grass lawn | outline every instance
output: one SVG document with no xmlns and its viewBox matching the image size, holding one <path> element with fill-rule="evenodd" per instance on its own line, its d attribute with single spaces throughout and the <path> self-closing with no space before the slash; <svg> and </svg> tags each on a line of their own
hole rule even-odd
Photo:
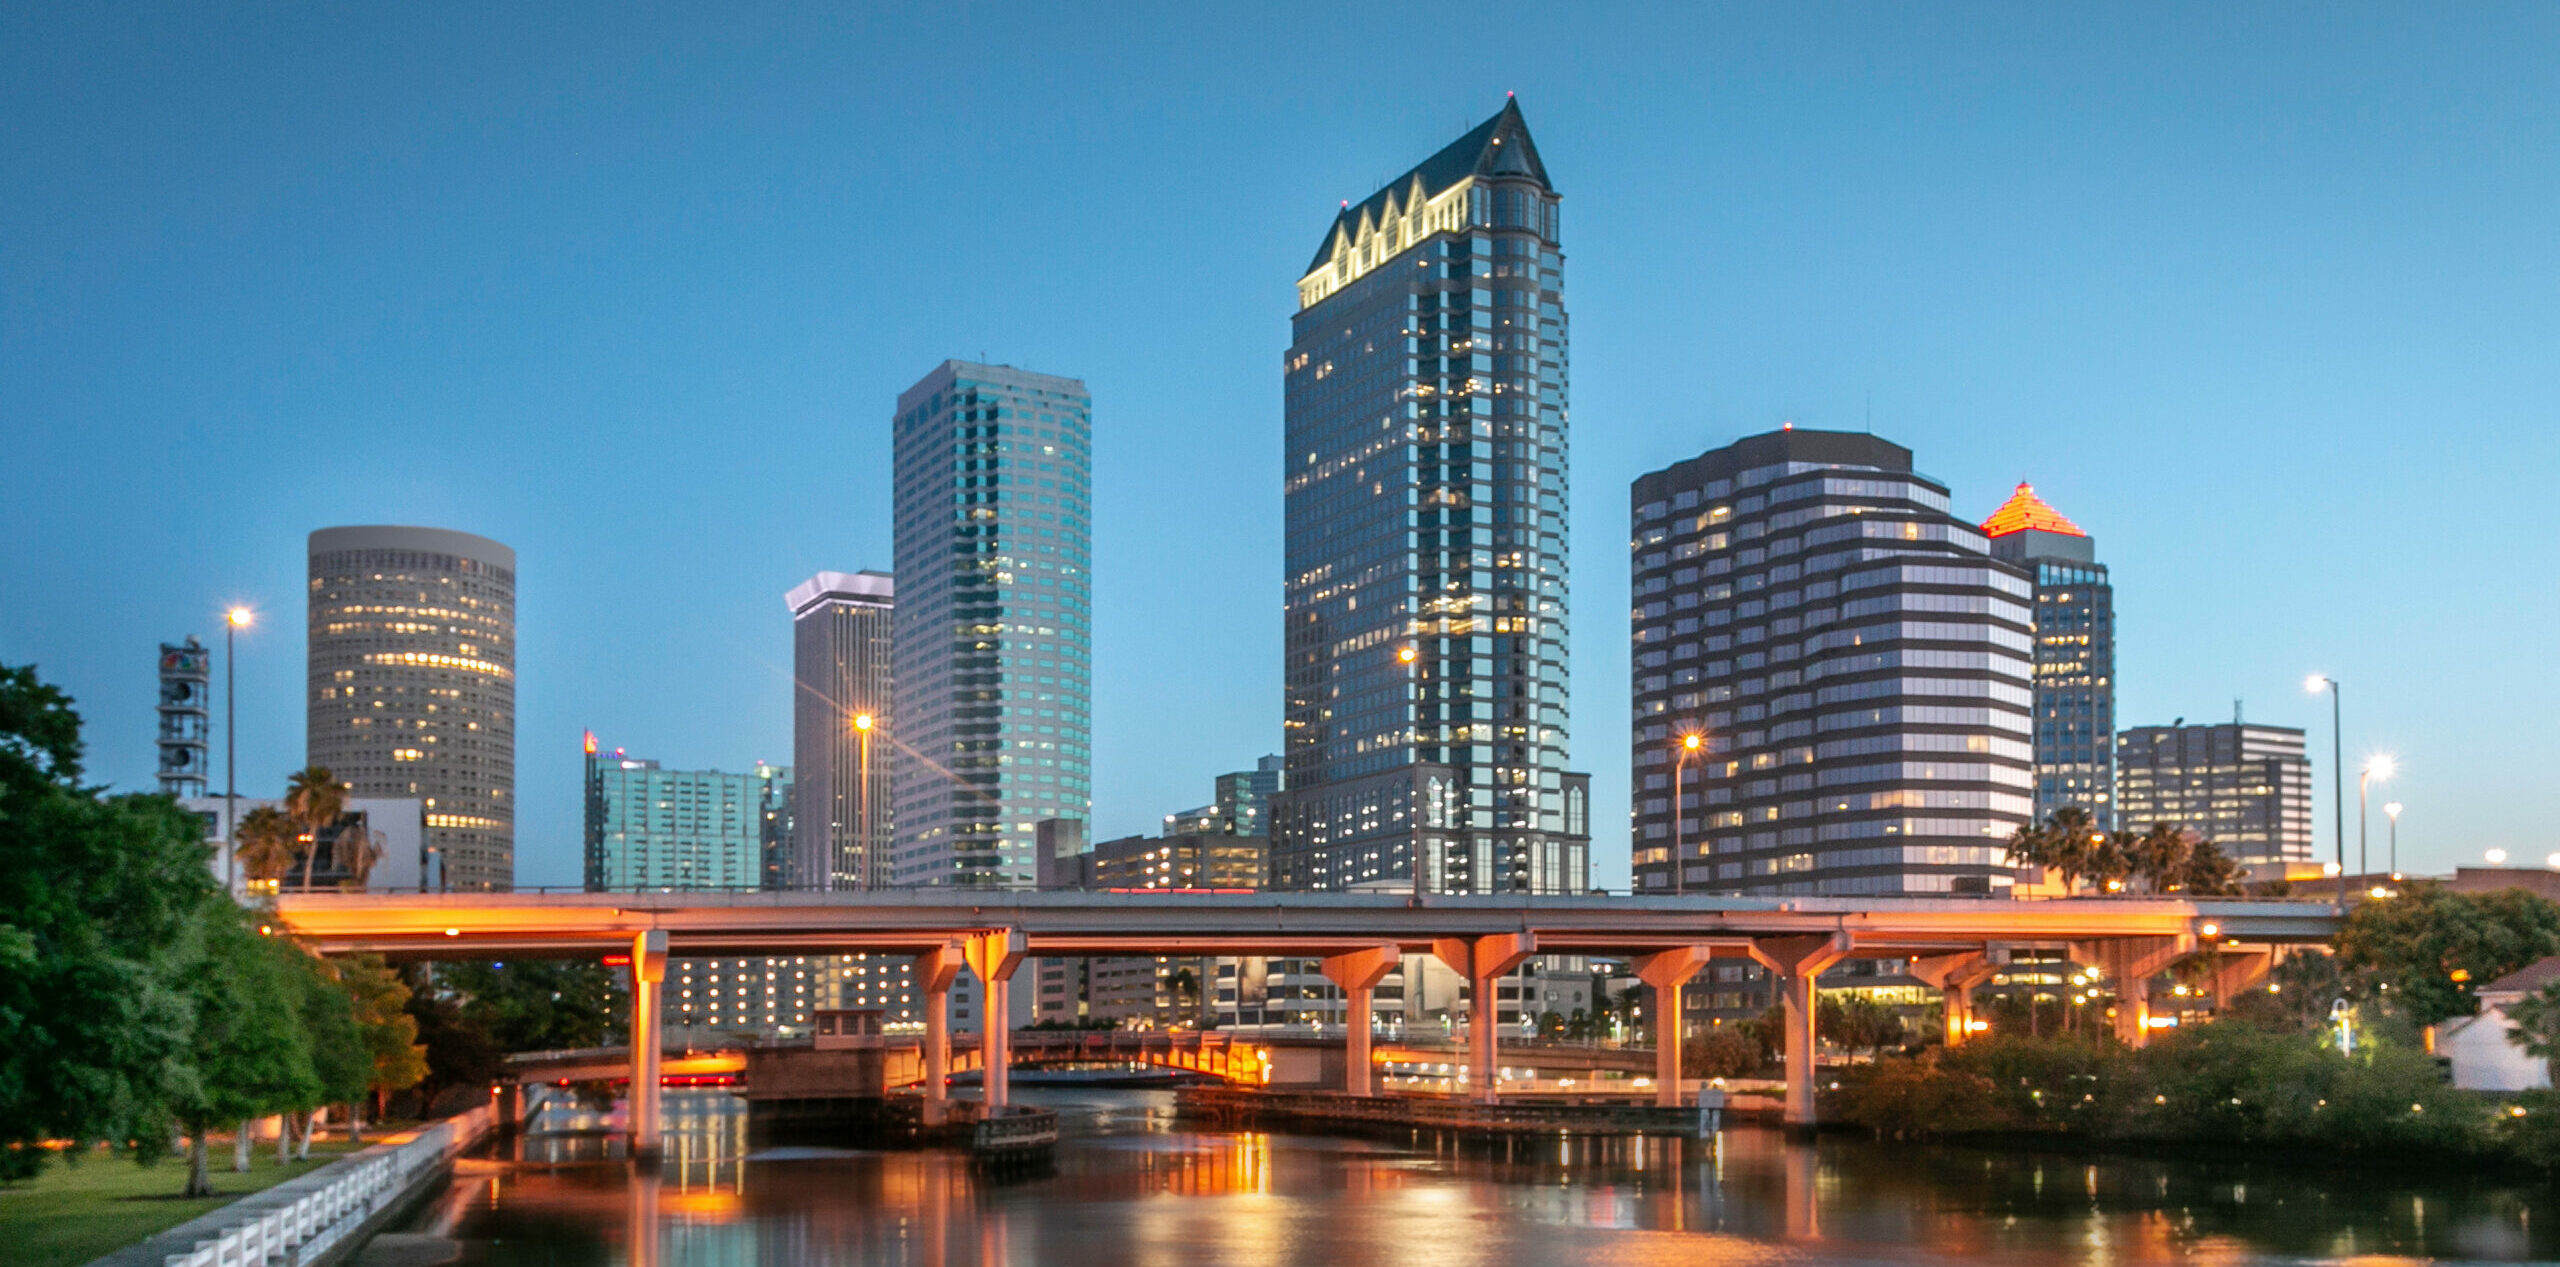
<svg viewBox="0 0 2560 1267">
<path fill-rule="evenodd" d="M 232 1152 L 228 1143 L 217 1139 L 212 1146 L 211 1177 L 218 1196 L 187 1201 L 175 1197 L 185 1186 L 187 1170 L 184 1155 L 173 1155 L 147 1167 L 97 1150 L 84 1151 L 74 1163 L 58 1156 L 35 1180 L 0 1187 L 0 1259 L 27 1267 L 76 1267 L 99 1255 L 148 1238 L 234 1200 L 319 1167 L 349 1149 L 342 1132 L 313 1141 L 310 1160 L 277 1167 L 272 1141 L 264 1144 L 254 1153 L 250 1172 L 231 1171 Z"/>
</svg>

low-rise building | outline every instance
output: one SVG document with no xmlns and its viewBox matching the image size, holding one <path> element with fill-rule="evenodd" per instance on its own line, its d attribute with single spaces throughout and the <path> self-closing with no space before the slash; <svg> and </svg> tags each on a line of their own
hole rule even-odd
<svg viewBox="0 0 2560 1267">
<path fill-rule="evenodd" d="M 2487 1091 L 2517 1091 L 2552 1087 L 2550 1062 L 2528 1054 L 2512 1037 L 2506 1008 L 2560 979 L 2560 955 L 2546 958 L 2478 988 L 2479 1010 L 2474 1016 L 2445 1021 L 2433 1028 L 2432 1051 L 2450 1065 L 2453 1084 L 2459 1089 Z"/>
</svg>

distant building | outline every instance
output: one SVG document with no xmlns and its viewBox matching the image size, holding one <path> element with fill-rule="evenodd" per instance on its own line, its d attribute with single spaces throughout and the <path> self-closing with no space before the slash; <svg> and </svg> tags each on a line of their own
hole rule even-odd
<svg viewBox="0 0 2560 1267">
<path fill-rule="evenodd" d="M 319 850 L 311 875 L 311 887 L 321 890 L 356 889 L 355 876 L 338 862 L 338 846 L 343 833 L 362 832 L 369 848 L 377 852 L 360 890 L 370 892 L 440 892 L 445 886 L 432 861 L 424 800 L 416 797 L 350 797 L 338 822 L 319 834 Z M 215 850 L 209 866 L 218 882 L 232 873 L 227 849 L 232 838 L 225 821 L 226 807 L 235 804 L 222 796 L 182 797 L 180 805 L 203 820 L 206 843 Z M 282 799 L 239 797 L 235 811 L 244 817 L 257 808 L 285 809 Z M 297 861 L 283 885 L 288 890 L 300 888 L 303 882 L 303 866 Z"/>
<path fill-rule="evenodd" d="M 1368 197 L 1339 211 L 1302 276 L 1285 368 L 1284 751 L 1288 781 L 1271 808 L 1274 888 L 1339 891 L 1395 877 L 1437 892 L 1578 894 L 1589 889 L 1588 775 L 1569 771 L 1567 534 L 1569 341 L 1560 235 L 1560 201 L 1515 102 Z"/>
<path fill-rule="evenodd" d="M 2115 657 L 2112 588 L 2107 567 L 2095 560 L 2094 541 L 2022 483 L 1982 526 L 1994 557 L 2026 567 L 2034 579 L 2036 815 L 2040 821 L 2062 807 L 2083 807 L 2103 826 L 2114 825 L 2114 731 Z"/>
<path fill-rule="evenodd" d="M 1211 804 L 1177 812 L 1165 817 L 1164 833 L 1169 836 L 1190 833 L 1206 833 L 1267 838 L 1269 803 L 1284 786 L 1283 757 L 1271 755 L 1260 758 L 1254 770 L 1220 774 L 1214 779 L 1215 800 Z"/>
<path fill-rule="evenodd" d="M 2228 855 L 2247 863 L 2309 862 L 2312 856 L 2311 772 L 2302 729 L 2235 723 L 2132 727 L 2117 736 L 2117 828 L 2123 833 L 2140 833 L 2159 823 L 2174 823 L 2216 843 Z"/>
<path fill-rule="evenodd" d="M 2447 1020 L 2434 1027 L 2432 1051 L 2450 1066 L 2452 1084 L 2459 1089 L 2498 1092 L 2544 1089 L 2553 1086 L 2549 1061 L 2528 1055 L 2511 1037 L 2507 1008 L 2560 979 L 2560 956 L 2548 957 L 2476 988 L 2480 1006 L 2477 1015 Z"/>
<path fill-rule="evenodd" d="M 160 644 L 159 675 L 158 779 L 161 793 L 183 799 L 204 796 L 209 774 L 210 659 L 208 650 L 191 634 L 183 644 Z"/>
<path fill-rule="evenodd" d="M 900 760 L 895 771 L 895 839 L 890 878 L 892 884 L 1030 888 L 1036 879 L 1036 824 L 1050 818 L 1090 818 L 1091 644 L 1091 401 L 1081 381 L 1004 367 L 947 360 L 900 396 L 895 421 L 895 547 L 899 590 L 894 676 Z"/>
<path fill-rule="evenodd" d="M 618 750 L 611 755 L 590 753 L 587 837 L 591 844 L 587 885 L 590 891 L 657 889 L 756 889 L 764 886 L 768 804 L 787 793 L 793 778 L 792 768 L 760 764 L 745 773 L 666 770 L 653 760 L 624 757 Z"/>
<path fill-rule="evenodd" d="M 1638 891 L 1773 894 L 2002 894 L 2014 879 L 2003 841 L 2033 813 L 2033 585 L 2018 566 L 1993 558 L 1983 534 L 1950 514 L 1948 489 L 1914 470 L 1910 450 L 1870 435 L 1790 429 L 1754 436 L 1637 479 L 1632 487 L 1634 869 Z"/>
<path fill-rule="evenodd" d="M 455 889 L 506 889 L 514 884 L 516 556 L 507 546 L 472 534 L 424 527 L 357 526 L 321 529 L 309 535 L 307 754 L 310 764 L 327 767 L 359 797 L 419 797 L 425 801 L 430 849 L 440 858 L 440 883 Z"/>
<path fill-rule="evenodd" d="M 893 706 L 894 581 L 888 574 L 868 570 L 860 573 L 820 572 L 790 590 L 785 597 L 794 621 L 794 769 L 798 778 L 791 810 L 793 836 L 788 885 L 824 889 L 885 887 L 891 880 L 887 859 L 894 834 L 894 774 L 899 762 Z M 866 735 L 856 721 L 868 716 L 868 791 L 862 783 Z"/>
</svg>

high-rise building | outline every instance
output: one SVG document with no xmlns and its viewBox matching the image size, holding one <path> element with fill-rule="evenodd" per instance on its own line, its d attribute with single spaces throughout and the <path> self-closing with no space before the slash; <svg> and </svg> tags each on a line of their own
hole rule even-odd
<svg viewBox="0 0 2560 1267">
<path fill-rule="evenodd" d="M 310 762 L 330 769 L 360 797 L 421 797 L 426 804 L 428 842 L 442 888 L 505 889 L 514 883 L 515 552 L 500 543 L 462 532 L 406 526 L 355 526 L 321 529 L 309 535 L 307 754 Z"/>
<path fill-rule="evenodd" d="M 1336 890 L 1401 877 L 1437 891 L 1576 893 L 1589 887 L 1588 776 L 1569 772 L 1566 563 L 1568 344 L 1556 195 L 1516 103 L 1334 219 L 1302 279 L 1285 370 L 1285 748 L 1287 787 L 1272 804 L 1274 887 Z"/>
<path fill-rule="evenodd" d="M 866 570 L 858 573 L 820 572 L 785 594 L 794 622 L 794 761 L 798 779 L 792 804 L 792 884 L 815 888 L 878 888 L 890 882 L 887 859 L 894 828 L 893 771 L 897 763 L 892 692 L 894 581 L 889 574 Z"/>
<path fill-rule="evenodd" d="M 2101 826 L 2114 824 L 2114 633 L 2111 583 L 2107 567 L 2096 561 L 2093 539 L 2024 484 L 1982 524 L 1994 557 L 2028 568 L 2034 581 L 2036 774 L 2035 812 L 2039 820 L 2064 807 L 2085 808 Z"/>
<path fill-rule="evenodd" d="M 2311 771 L 2302 729 L 2239 723 L 2186 725 L 2132 727 L 2117 736 L 2118 797 L 2116 821 L 2121 832 L 2140 833 L 2159 823 L 2175 824 L 2217 844 L 2224 853 L 2242 862 L 2310 862 L 2312 855 Z"/>
<path fill-rule="evenodd" d="M 1164 832 L 1167 837 L 1183 834 L 1217 834 L 1267 838 L 1269 802 L 1283 787 L 1283 757 L 1268 754 L 1257 761 L 1256 769 L 1220 774 L 1213 779 L 1214 802 L 1165 816 Z"/>
<path fill-rule="evenodd" d="M 160 644 L 159 675 L 158 779 L 161 793 L 180 798 L 201 797 L 206 793 L 209 768 L 210 667 L 208 650 L 191 634 L 183 644 Z"/>
<path fill-rule="evenodd" d="M 901 757 L 896 769 L 892 884 L 1028 887 L 1035 883 L 1036 825 L 1049 818 L 1089 819 L 1091 718 L 1090 397 L 1078 380 L 990 365 L 947 360 L 899 397 L 895 423 L 895 558 L 900 590 L 894 658 L 895 708 Z"/>
<path fill-rule="evenodd" d="M 586 836 L 591 843 L 586 884 L 592 892 L 643 889 L 762 889 L 769 803 L 789 793 L 793 769 L 759 763 L 749 773 L 662 769 L 657 761 L 589 752 Z"/>
<path fill-rule="evenodd" d="M 1772 894 L 1993 893 L 2012 882 L 2003 842 L 2032 811 L 2032 584 L 2017 566 L 1994 559 L 1981 532 L 1950 515 L 1947 487 L 1914 471 L 1909 450 L 1869 435 L 1790 429 L 1750 437 L 1633 481 L 1634 868 L 1640 890 Z"/>
</svg>

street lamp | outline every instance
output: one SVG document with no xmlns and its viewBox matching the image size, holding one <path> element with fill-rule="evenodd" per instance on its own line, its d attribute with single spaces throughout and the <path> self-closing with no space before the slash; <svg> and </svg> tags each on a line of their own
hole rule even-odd
<svg viewBox="0 0 2560 1267">
<path fill-rule="evenodd" d="M 236 632 L 254 622 L 254 613 L 247 606 L 234 606 L 225 613 L 226 739 L 226 784 L 224 829 L 227 889 L 237 893 L 236 788 Z"/>
<path fill-rule="evenodd" d="M 2331 696 L 2333 708 L 2332 728 L 2333 746 L 2333 791 L 2337 860 L 2340 882 L 2337 903 L 2339 909 L 2343 910 L 2345 887 L 2343 809 L 2343 761 L 2342 757 L 2340 684 L 2335 678 L 2320 674 L 2312 674 L 2305 681 L 2306 690 L 2314 694 L 2326 690 Z"/>
<path fill-rule="evenodd" d="M 2485 861 L 2492 866 L 2503 866 L 2508 860 L 2508 852 L 2502 848 L 2493 848 L 2486 851 L 2484 855 Z"/>
<path fill-rule="evenodd" d="M 2397 864 L 2396 841 L 2396 832 L 2397 822 L 2404 807 L 2401 802 L 2388 802 L 2383 808 L 2389 823 L 2389 846 L 2391 877 L 2396 882 L 2403 878 Z"/>
<path fill-rule="evenodd" d="M 2369 875 L 2369 857 L 2367 849 L 2367 832 L 2369 816 L 2367 808 L 2370 781 L 2377 779 L 2388 780 L 2396 771 L 2396 762 L 2389 755 L 2377 755 L 2368 759 L 2359 775 L 2359 871 Z"/>
<path fill-rule="evenodd" d="M 1680 746 L 1676 754 L 1673 785 L 1674 831 L 1672 862 L 1675 895 L 1685 893 L 1684 796 L 1683 777 L 1687 760 L 1703 749 L 1703 735 L 1692 730 L 1682 735 Z"/>
<path fill-rule="evenodd" d="M 876 887 L 874 855 L 876 840 L 869 811 L 870 789 L 870 743 L 875 719 L 868 712 L 855 715 L 852 723 L 857 735 L 859 757 L 857 816 L 862 848 L 859 887 L 866 889 Z"/>
<path fill-rule="evenodd" d="M 1408 777 L 1411 782 L 1409 813 L 1411 896 L 1418 902 L 1426 892 L 1423 826 L 1423 787 L 1419 772 L 1419 719 L 1418 649 L 1409 643 L 1397 647 L 1396 659 L 1407 671 L 1408 735 Z"/>
</svg>

